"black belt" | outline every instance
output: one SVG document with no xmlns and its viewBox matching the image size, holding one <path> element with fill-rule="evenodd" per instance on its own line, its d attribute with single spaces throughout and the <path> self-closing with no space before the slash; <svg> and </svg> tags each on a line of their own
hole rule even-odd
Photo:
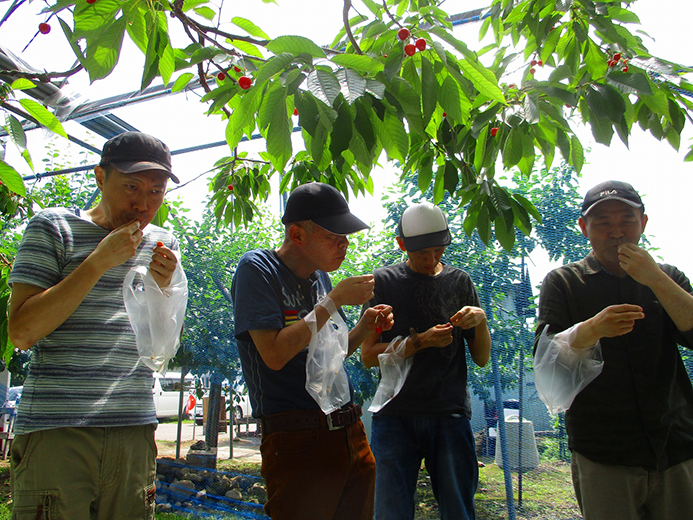
<svg viewBox="0 0 693 520">
<path fill-rule="evenodd" d="M 305 410 L 277 413 L 262 418 L 262 433 L 266 435 L 280 431 L 293 431 L 311 429 L 320 429 L 335 430 L 343 428 L 352 424 L 358 421 L 362 414 L 361 406 L 352 404 L 342 409 L 338 410 L 326 415 L 321 410 Z"/>
</svg>

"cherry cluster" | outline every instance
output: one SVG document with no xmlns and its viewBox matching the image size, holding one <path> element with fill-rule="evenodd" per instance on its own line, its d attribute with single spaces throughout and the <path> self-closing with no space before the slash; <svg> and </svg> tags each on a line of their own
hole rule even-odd
<svg viewBox="0 0 693 520">
<path fill-rule="evenodd" d="M 622 68 L 621 69 L 623 73 L 628 72 L 629 67 L 628 64 L 628 58 L 622 58 L 621 53 L 615 53 L 611 58 L 607 60 L 607 64 L 612 69 L 622 64 Z"/>
<path fill-rule="evenodd" d="M 427 46 L 426 40 L 422 38 L 417 38 L 413 44 L 409 43 L 404 46 L 404 51 L 408 56 L 412 56 L 418 51 L 424 51 Z M 397 34 L 399 39 L 403 41 L 409 40 L 411 35 L 409 29 L 405 28 L 401 28 Z"/>
</svg>

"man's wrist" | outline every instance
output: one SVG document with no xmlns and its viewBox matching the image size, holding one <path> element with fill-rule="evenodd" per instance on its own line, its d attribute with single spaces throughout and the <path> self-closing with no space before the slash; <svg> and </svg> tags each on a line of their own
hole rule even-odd
<svg viewBox="0 0 693 520">
<path fill-rule="evenodd" d="M 418 352 L 425 348 L 424 347 L 418 334 L 414 328 L 412 327 L 411 326 L 409 330 L 410 334 L 410 338 L 414 349 L 417 353 Z"/>
</svg>

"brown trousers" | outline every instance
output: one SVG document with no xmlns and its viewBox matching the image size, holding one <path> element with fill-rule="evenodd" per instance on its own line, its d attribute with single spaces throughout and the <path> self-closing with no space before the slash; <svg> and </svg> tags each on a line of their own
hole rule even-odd
<svg viewBox="0 0 693 520">
<path fill-rule="evenodd" d="M 262 459 L 262 474 L 267 485 L 268 501 L 265 506 L 265 512 L 274 520 L 372 520 L 374 512 L 375 470 L 375 460 L 370 449 L 362 422 L 360 421 L 339 430 L 313 429 L 287 432 L 279 431 L 263 436 L 261 447 Z"/>
</svg>

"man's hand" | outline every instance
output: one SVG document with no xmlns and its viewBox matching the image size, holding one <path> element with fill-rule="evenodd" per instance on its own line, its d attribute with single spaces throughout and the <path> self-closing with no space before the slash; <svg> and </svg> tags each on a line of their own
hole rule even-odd
<svg viewBox="0 0 693 520">
<path fill-rule="evenodd" d="M 337 285 L 328 295 L 333 301 L 338 308 L 344 305 L 361 305 L 373 298 L 373 293 L 375 282 L 372 274 L 350 277 L 340 281 Z"/>
<path fill-rule="evenodd" d="M 571 347 L 579 349 L 584 348 L 589 348 L 595 344 L 602 338 L 610 338 L 624 335 L 632 331 L 636 321 L 645 317 L 643 310 L 640 306 L 629 304 L 610 305 L 604 309 L 593 317 L 585 321 L 578 327 L 576 338 Z"/>
<path fill-rule="evenodd" d="M 651 287 L 663 276 L 667 276 L 661 270 L 654 260 L 647 251 L 633 244 L 627 243 L 618 247 L 619 263 L 622 269 L 636 281 L 646 286 Z"/>
<path fill-rule="evenodd" d="M 93 252 L 89 255 L 90 259 L 98 270 L 104 273 L 110 268 L 118 266 L 122 264 L 134 256 L 142 240 L 143 233 L 140 229 L 140 223 L 136 219 L 113 230 L 101 241 Z"/>
<path fill-rule="evenodd" d="M 453 339 L 452 332 L 454 327 L 450 322 L 445 324 L 435 325 L 435 326 L 422 333 L 418 334 L 418 339 L 424 349 L 425 348 L 433 347 L 440 348 L 445 347 L 451 344 Z"/>
<path fill-rule="evenodd" d="M 375 332 L 378 334 L 391 329 L 394 325 L 394 318 L 391 305 L 380 304 L 366 309 L 359 321 L 363 321 L 364 326 L 371 332 Z"/>
<path fill-rule="evenodd" d="M 478 325 L 486 322 L 486 314 L 482 308 L 471 306 L 465 306 L 453 316 L 450 318 L 450 322 L 453 326 L 457 326 L 463 329 L 470 329 L 475 327 Z"/>
<path fill-rule="evenodd" d="M 150 272 L 158 285 L 162 289 L 169 286 L 171 282 L 173 274 L 176 268 L 178 260 L 173 251 L 164 246 L 162 242 L 158 242 L 154 250 L 154 254 L 149 265 Z"/>
</svg>

